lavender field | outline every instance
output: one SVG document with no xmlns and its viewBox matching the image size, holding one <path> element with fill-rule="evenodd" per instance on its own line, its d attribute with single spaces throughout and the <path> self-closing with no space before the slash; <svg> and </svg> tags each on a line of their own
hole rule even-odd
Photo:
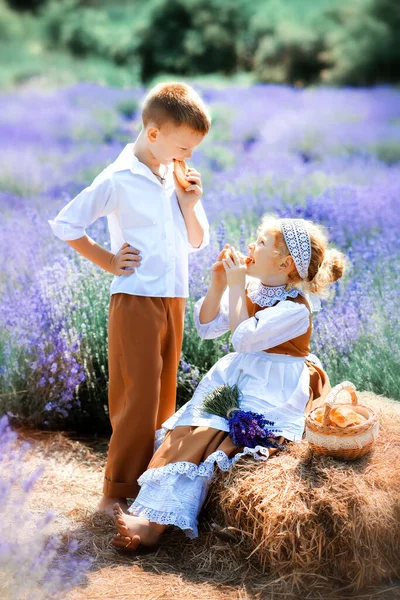
<svg viewBox="0 0 400 600">
<path fill-rule="evenodd" d="M 212 242 L 206 250 L 191 257 L 191 297 L 188 304 L 186 332 L 178 384 L 178 402 L 187 401 L 203 372 L 229 348 L 229 339 L 200 342 L 192 322 L 191 305 L 207 288 L 210 264 L 225 241 L 246 248 L 264 212 L 315 219 L 327 226 L 331 241 L 348 255 L 351 267 L 345 280 L 338 283 L 315 320 L 312 351 L 318 355 L 334 384 L 346 378 L 354 382 L 358 388 L 400 399 L 400 336 L 397 294 L 400 283 L 400 166 L 400 91 L 387 87 L 368 89 L 318 89 L 300 90 L 288 87 L 259 85 L 251 87 L 198 88 L 213 112 L 212 132 L 193 156 L 193 164 L 203 173 L 204 204 L 212 226 Z M 135 137 L 140 127 L 138 108 L 145 89 L 119 90 L 82 83 L 56 92 L 27 89 L 0 96 L 1 163 L 0 168 L 1 223 L 0 228 L 1 294 L 0 321 L 0 411 L 37 426 L 66 427 L 101 433 L 107 426 L 107 316 L 110 276 L 74 254 L 72 250 L 53 236 L 47 222 Z M 96 222 L 88 231 L 100 244 L 108 245 L 106 220 Z"/>
</svg>

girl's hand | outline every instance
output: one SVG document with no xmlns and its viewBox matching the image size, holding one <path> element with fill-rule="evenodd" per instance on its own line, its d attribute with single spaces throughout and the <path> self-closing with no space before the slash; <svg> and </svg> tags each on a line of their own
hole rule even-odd
<svg viewBox="0 0 400 600">
<path fill-rule="evenodd" d="M 225 257 L 222 261 L 225 271 L 227 280 L 227 283 L 230 288 L 235 287 L 239 287 L 245 289 L 246 281 L 246 277 L 247 267 L 245 261 L 245 257 L 241 256 L 232 246 L 231 249 L 232 259 L 227 252 Z"/>
<path fill-rule="evenodd" d="M 222 260 L 225 258 L 226 254 L 230 247 L 227 243 L 218 256 L 215 263 L 214 262 L 211 268 L 211 283 L 215 286 L 225 288 L 227 285 L 227 280 L 225 271 Z"/>
<path fill-rule="evenodd" d="M 127 243 L 124 243 L 120 250 L 112 257 L 108 271 L 117 276 L 123 276 L 130 275 L 134 272 L 135 268 L 140 267 L 141 257 L 139 251 L 131 246 Z"/>
</svg>

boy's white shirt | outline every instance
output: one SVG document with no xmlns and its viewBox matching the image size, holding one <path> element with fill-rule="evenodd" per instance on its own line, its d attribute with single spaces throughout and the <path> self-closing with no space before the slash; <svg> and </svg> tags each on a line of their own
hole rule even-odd
<svg viewBox="0 0 400 600">
<path fill-rule="evenodd" d="M 142 259 L 141 264 L 132 275 L 114 277 L 111 286 L 111 294 L 122 293 L 145 296 L 168 297 L 187 297 L 189 293 L 188 278 L 188 254 L 203 249 L 209 242 L 209 226 L 201 201 L 196 204 L 195 211 L 205 231 L 201 247 L 195 248 L 189 243 L 187 231 L 175 191 L 172 166 L 169 167 L 166 183 L 163 187 L 157 178 L 148 167 L 139 161 L 133 153 L 132 144 L 128 144 L 115 161 L 101 172 L 90 186 L 86 188 L 61 210 L 54 220 L 50 220 L 49 223 L 55 235 L 64 241 L 79 239 L 85 235 L 87 227 L 100 217 L 107 216 L 111 242 L 111 251 L 116 254 L 125 242 L 140 250 Z"/>
</svg>

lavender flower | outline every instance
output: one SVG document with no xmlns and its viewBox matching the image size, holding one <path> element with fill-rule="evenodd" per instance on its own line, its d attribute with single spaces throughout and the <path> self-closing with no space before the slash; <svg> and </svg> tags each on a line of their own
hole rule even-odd
<svg viewBox="0 0 400 600">
<path fill-rule="evenodd" d="M 259 85 L 247 87 L 231 86 L 201 89 L 214 114 L 212 129 L 194 155 L 193 164 L 201 171 L 205 190 L 204 205 L 211 224 L 211 243 L 204 251 L 190 254 L 190 298 L 187 304 L 183 357 L 191 369 L 178 375 L 178 401 L 187 400 L 200 378 L 228 349 L 228 338 L 199 341 L 191 315 L 193 302 L 205 294 L 210 280 L 210 265 L 227 241 L 243 250 L 254 236 L 261 216 L 266 212 L 314 219 L 327 227 L 331 241 L 348 255 L 352 269 L 349 275 L 332 289 L 331 298 L 324 302 L 324 309 L 314 320 L 312 351 L 318 354 L 333 383 L 344 378 L 382 394 L 399 398 L 400 380 L 398 365 L 400 344 L 397 302 L 400 253 L 398 200 L 400 193 L 400 91 L 386 86 L 372 89 L 317 89 L 299 90 L 284 86 Z M 140 115 L 136 112 L 129 123 L 120 107 L 141 102 L 145 89 L 120 90 L 87 84 L 81 84 L 51 92 L 23 89 L 0 95 L 0 202 L 2 217 L 0 228 L 0 376 L 0 413 L 10 412 L 31 424 L 67 427 L 85 422 L 99 432 L 107 422 L 107 311 L 110 276 L 74 254 L 69 247 L 52 236 L 46 221 L 106 167 L 140 128 Z M 106 248 L 109 244 L 106 219 L 98 219 L 87 232 Z M 94 97 L 97 109 L 92 111 Z"/>
<path fill-rule="evenodd" d="M 43 468 L 39 467 L 32 471 L 26 458 L 30 445 L 18 443 L 17 434 L 10 429 L 7 417 L 3 415 L 0 419 L 0 586 L 3 598 L 31 598 L 35 600 L 46 600 L 63 597 L 65 591 L 83 582 L 91 561 L 81 559 L 76 556 L 77 542 L 73 541 L 68 549 L 63 549 L 60 539 L 50 535 L 50 527 L 55 515 L 48 511 L 38 518 L 29 509 L 28 502 L 30 492 L 42 475 Z"/>
<path fill-rule="evenodd" d="M 229 434 L 234 444 L 240 447 L 245 446 L 251 448 L 258 446 L 271 447 L 277 447 L 277 443 L 270 439 L 276 437 L 275 432 L 278 430 L 270 428 L 274 425 L 274 422 L 268 420 L 261 414 L 249 411 L 235 410 L 228 419 L 229 429 Z"/>
</svg>

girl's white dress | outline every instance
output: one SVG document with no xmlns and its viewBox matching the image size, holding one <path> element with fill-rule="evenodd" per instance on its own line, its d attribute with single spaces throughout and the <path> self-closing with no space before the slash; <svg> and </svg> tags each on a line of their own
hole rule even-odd
<svg viewBox="0 0 400 600">
<path fill-rule="evenodd" d="M 155 450 L 159 447 L 167 431 L 182 425 L 189 426 L 206 426 L 228 432 L 229 428 L 226 419 L 203 412 L 201 406 L 207 394 L 220 385 L 238 383 L 242 395 L 240 409 L 264 414 L 279 430 L 279 434 L 292 441 L 301 441 L 305 422 L 304 411 L 310 396 L 310 374 L 306 359 L 320 366 L 318 359 L 312 355 L 298 357 L 285 354 L 272 354 L 264 351 L 305 334 L 310 327 L 310 312 L 306 305 L 287 300 L 302 293 L 296 288 L 288 292 L 284 286 L 268 287 L 252 280 L 247 290 L 250 300 L 256 305 L 270 308 L 257 312 L 238 326 L 231 339 L 235 351 L 223 357 L 212 367 L 199 384 L 191 400 L 166 421 L 156 435 Z M 228 470 L 243 454 L 250 454 L 259 459 L 268 459 L 268 449 L 258 446 L 254 449 L 246 448 L 229 460 L 224 452 L 216 451 L 199 465 L 187 462 L 172 463 L 160 468 L 147 470 L 138 480 L 141 489 L 129 512 L 143 516 L 154 522 L 178 525 L 190 537 L 197 536 L 197 516 L 205 497 L 216 464 L 221 470 Z M 214 339 L 229 331 L 228 289 L 222 299 L 219 312 L 214 320 L 206 324 L 199 323 L 199 314 L 204 298 L 200 299 L 193 308 L 196 327 L 202 339 Z"/>
</svg>

